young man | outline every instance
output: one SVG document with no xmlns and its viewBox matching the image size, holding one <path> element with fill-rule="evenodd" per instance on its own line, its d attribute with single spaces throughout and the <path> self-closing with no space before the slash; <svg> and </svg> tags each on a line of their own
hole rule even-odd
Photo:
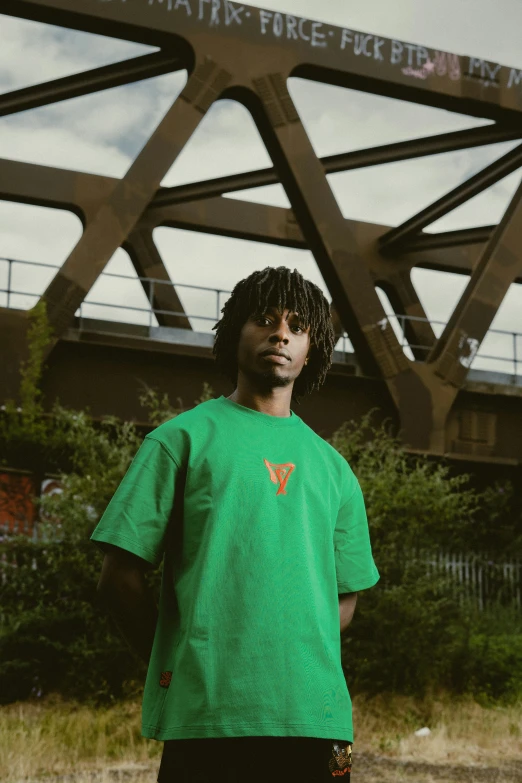
<svg viewBox="0 0 522 783">
<path fill-rule="evenodd" d="M 216 325 L 214 352 L 218 365 L 236 385 L 231 395 L 203 403 L 156 428 L 146 438 L 91 538 L 106 550 L 99 589 L 127 639 L 148 664 L 143 704 L 143 736 L 164 741 L 159 783 L 219 782 L 226 783 L 320 783 L 350 776 L 352 735 L 351 704 L 341 663 L 340 634 L 352 619 L 358 591 L 374 586 L 379 577 L 372 556 L 364 504 L 359 484 L 344 458 L 290 410 L 291 398 L 321 388 L 330 365 L 335 342 L 328 303 L 318 287 L 282 266 L 256 272 L 237 284 Z M 144 568 L 158 565 L 164 557 L 159 615 L 143 580 Z"/>
</svg>

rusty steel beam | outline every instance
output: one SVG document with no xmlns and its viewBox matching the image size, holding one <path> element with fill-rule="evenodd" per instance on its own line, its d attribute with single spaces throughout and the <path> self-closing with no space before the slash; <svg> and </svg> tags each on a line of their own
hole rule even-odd
<svg viewBox="0 0 522 783">
<path fill-rule="evenodd" d="M 142 282 L 145 293 L 154 310 L 162 311 L 155 314 L 159 324 L 163 326 L 188 329 L 192 328 L 189 319 L 183 314 L 184 310 L 162 258 L 154 242 L 151 228 L 137 226 L 123 243 L 123 247 L 127 251 L 137 273 L 140 278 L 145 278 Z M 155 280 L 154 284 L 148 281 Z"/>
<path fill-rule="evenodd" d="M 461 354 L 455 371 L 455 332 L 464 325 L 474 330 L 472 338 L 478 345 L 484 325 L 506 292 L 507 278 L 518 279 L 521 267 L 513 251 L 520 239 L 516 227 L 520 209 L 515 204 L 491 238 L 479 263 L 474 256 L 484 232 L 454 238 L 458 246 L 435 249 L 435 242 L 452 242 L 450 237 L 435 239 L 419 233 L 422 228 L 522 164 L 521 150 L 509 154 L 397 229 L 345 221 L 329 185 L 325 164 L 316 157 L 286 86 L 292 75 L 495 120 L 502 128 L 485 128 L 330 157 L 331 171 L 372 165 L 486 143 L 483 139 L 520 138 L 522 71 L 471 57 L 465 57 L 224 0 L 104 0 L 4 0 L 3 13 L 71 28 L 155 45 L 175 54 L 191 74 L 187 86 L 122 180 L 105 184 L 105 196 L 98 202 L 91 196 L 86 210 L 69 182 L 69 200 L 84 217 L 85 234 L 45 294 L 56 335 L 60 335 L 117 246 L 134 241 L 145 266 L 158 263 L 158 257 L 142 249 L 156 222 L 168 223 L 167 211 L 177 207 L 154 204 L 160 181 L 212 103 L 221 97 L 238 100 L 250 110 L 272 159 L 275 170 L 242 175 L 241 185 L 277 174 L 292 204 L 292 212 L 257 211 L 232 203 L 237 213 L 234 224 L 220 198 L 208 202 L 208 195 L 227 192 L 216 187 L 239 187 L 240 179 L 191 184 L 180 198 L 199 198 L 199 219 L 182 203 L 183 219 L 222 233 L 308 247 L 312 251 L 333 298 L 334 307 L 351 338 L 364 372 L 383 376 L 399 413 L 405 443 L 415 448 L 444 453 L 445 422 L 462 378 L 468 356 Z M 450 254 L 456 268 L 473 268 L 470 284 L 446 337 L 434 345 L 431 332 L 409 326 L 411 341 L 427 340 L 433 347 L 429 362 L 409 362 L 386 319 L 374 285 L 387 289 L 394 307 L 412 313 L 424 312 L 408 277 L 414 263 L 428 265 Z M 16 200 L 27 200 L 27 188 L 19 187 Z M 243 226 L 238 222 L 242 214 L 249 217 Z M 496 290 L 486 294 L 487 283 Z"/>
<path fill-rule="evenodd" d="M 433 364 L 435 373 L 446 383 L 459 388 L 464 381 L 471 363 L 499 308 L 510 286 L 517 276 L 522 275 L 522 258 L 520 250 L 522 246 L 522 182 L 518 188 L 504 216 L 488 242 L 473 272 L 468 285 L 449 320 L 443 333 L 430 354 L 428 361 Z"/>
<path fill-rule="evenodd" d="M 150 206 L 139 221 L 153 228 L 163 225 L 195 231 L 303 249 L 308 247 L 291 209 L 287 209 L 227 198 L 214 198 L 159 208 Z M 80 217 L 84 223 L 88 222 L 118 181 L 116 178 L 8 160 L 0 158 L 0 199 L 72 211 Z M 478 251 L 474 248 L 487 240 L 494 228 L 486 226 L 458 231 L 424 234 L 412 239 L 393 260 L 394 265 L 399 264 L 399 258 L 412 255 L 407 266 L 412 267 L 417 265 L 436 270 L 470 274 L 472 270 L 472 260 Z M 348 220 L 351 230 L 356 233 L 373 224 Z M 457 246 L 473 245 L 471 254 L 456 251 Z M 390 230 L 389 225 L 377 227 L 380 234 Z M 438 248 L 446 251 L 434 253 Z M 519 277 L 515 282 L 522 283 Z"/>
<path fill-rule="evenodd" d="M 404 336 L 416 361 L 425 361 L 436 340 L 435 334 L 416 290 L 412 283 L 410 269 L 399 269 L 389 273 L 385 280 L 381 280 L 380 284 L 387 296 L 396 315 L 403 314 L 411 318 L 424 320 L 399 320 L 399 324 L 403 330 Z"/>
<path fill-rule="evenodd" d="M 117 179 L 88 173 L 57 169 L 38 165 L 0 159 L 0 199 L 46 207 L 52 207 L 69 211 L 77 215 L 85 226 L 91 222 L 102 205 L 118 183 Z M 170 278 L 161 258 L 151 239 L 150 244 L 143 231 L 134 234 L 123 244 L 130 257 L 139 277 L 152 277 L 170 282 Z M 155 309 L 183 313 L 183 307 L 172 287 L 164 286 L 156 292 L 153 302 Z M 186 317 L 164 315 L 158 314 L 159 324 L 190 328 L 190 323 Z M 140 280 L 147 297 L 149 299 L 149 287 L 146 281 Z"/>
<path fill-rule="evenodd" d="M 170 39 L 185 46 L 184 56 L 189 57 L 190 49 L 227 61 L 230 69 L 237 72 L 246 60 L 246 44 L 251 45 L 251 57 L 259 62 L 260 54 L 266 58 L 265 65 L 278 62 L 283 78 L 292 75 L 363 90 L 471 115 L 509 122 L 519 118 L 522 71 L 481 59 L 444 52 L 408 42 L 385 38 L 304 18 L 222 0 L 208 2 L 196 0 L 136 0 L 132 3 L 118 0 L 3 0 L 2 13 L 69 28 L 162 46 Z"/>
<path fill-rule="evenodd" d="M 406 245 L 400 249 L 403 254 L 425 250 L 442 249 L 448 247 L 456 247 L 461 245 L 480 244 L 488 241 L 492 233 L 496 226 L 490 225 L 464 229 L 432 233 L 422 233 L 409 239 Z"/>
<path fill-rule="evenodd" d="M 5 159 L 0 159 L 0 199 L 26 204 L 67 210 L 77 215 L 84 225 L 91 220 L 100 206 L 117 184 L 117 179 L 103 176 Z"/>
<path fill-rule="evenodd" d="M 368 167 L 415 158 L 518 139 L 522 137 L 522 128 L 501 128 L 494 126 L 487 126 L 374 147 L 320 158 L 327 174 Z M 185 202 L 268 185 L 279 184 L 279 179 L 275 168 L 268 168 L 196 182 L 169 188 L 162 188 L 154 198 L 151 206 L 156 207 Z"/>
<path fill-rule="evenodd" d="M 217 85 L 226 86 L 230 76 L 227 72 L 208 59 L 199 65 L 190 76 L 187 84 L 131 166 L 123 179 L 118 182 L 87 226 L 80 240 L 44 293 L 50 323 L 57 339 L 71 323 L 77 309 L 118 247 L 125 241 L 158 188 L 161 181 L 198 125 L 215 98 Z"/>
<path fill-rule="evenodd" d="M 522 166 L 522 145 L 521 144 L 475 175 L 399 226 L 386 233 L 379 241 L 381 252 L 385 254 L 393 254 L 408 240 L 415 236 L 419 231 L 464 203 Z"/>
<path fill-rule="evenodd" d="M 66 100 L 169 73 L 183 68 L 178 57 L 160 51 L 87 71 L 14 91 L 0 95 L 0 116 L 5 116 Z"/>
<path fill-rule="evenodd" d="M 395 373 L 399 365 L 407 361 L 391 327 L 381 326 L 385 315 L 367 267 L 359 261 L 357 243 L 346 223 L 326 177 L 323 167 L 315 155 L 311 144 L 303 127 L 284 80 L 275 75 L 254 72 L 252 82 L 257 95 L 253 98 L 251 91 L 237 92 L 237 99 L 242 99 L 252 114 L 277 170 L 303 234 L 317 262 L 343 324 L 349 335 L 364 371 L 370 374 L 381 373 L 386 377 Z"/>
<path fill-rule="evenodd" d="M 164 226 L 301 249 L 309 249 L 306 241 L 291 209 L 220 197 L 157 208 L 148 208 L 140 221 L 154 228 Z M 375 280 L 381 282 L 398 271 L 409 270 L 416 266 L 439 271 L 471 275 L 482 245 L 487 241 L 494 227 L 485 227 L 435 234 L 424 234 L 411 240 L 393 259 L 382 259 L 378 253 L 364 255 Z M 359 245 L 373 242 L 373 236 L 378 236 L 389 230 L 389 226 L 345 219 L 352 233 L 358 237 Z M 522 285 L 522 275 L 513 281 Z M 370 234 L 371 240 L 365 239 Z"/>
<path fill-rule="evenodd" d="M 117 185 L 118 179 L 74 171 L 56 169 L 38 165 L 0 159 L 0 199 L 47 207 L 52 207 L 69 211 L 77 215 L 85 226 L 93 220 L 100 207 Z M 150 244 L 142 231 L 133 234 L 123 245 L 140 277 L 152 277 L 171 282 L 168 272 L 151 239 Z M 162 286 L 156 293 L 152 303 L 156 309 L 183 313 L 183 307 L 172 287 Z M 186 317 L 157 314 L 160 325 L 177 326 L 181 328 L 191 328 L 190 323 Z M 149 299 L 149 286 L 146 281 L 140 280 L 145 293 Z"/>
<path fill-rule="evenodd" d="M 291 209 L 264 205 L 222 197 L 217 197 L 161 207 L 151 206 L 143 215 L 142 222 L 153 227 L 164 226 L 265 243 L 301 249 L 309 249 L 306 241 Z"/>
</svg>

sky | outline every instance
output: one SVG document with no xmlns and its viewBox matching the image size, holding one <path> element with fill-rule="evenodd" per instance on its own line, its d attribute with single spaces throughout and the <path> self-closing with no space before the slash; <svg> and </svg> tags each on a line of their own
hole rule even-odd
<svg viewBox="0 0 522 783">
<path fill-rule="evenodd" d="M 121 177 L 182 88 L 187 74 L 180 72 L 6 117 L 0 119 L 0 155 L 4 158 Z M 518 31 L 522 28 L 521 0 L 395 0 L 329 0 L 320 4 L 315 0 L 267 0 L 259 6 L 358 30 L 522 68 L 522 48 Z M 321 156 L 482 125 L 488 121 L 295 78 L 290 80 L 289 88 L 315 150 Z M 401 223 L 518 144 L 511 142 L 331 175 L 328 179 L 345 217 L 391 225 Z M 153 51 L 149 47 L 22 20 L 0 15 L 0 90 L 6 92 Z M 156 242 L 173 281 L 180 286 L 196 285 L 231 290 L 238 280 L 267 265 L 296 267 L 330 296 L 312 255 L 308 252 L 161 227 L 155 231 Z M 30 295 L 11 295 L 10 306 L 31 307 L 55 273 L 55 268 L 61 265 L 80 238 L 83 229 L 77 217 L 64 211 L 0 202 L 0 257 L 29 261 L 40 266 L 13 264 L 11 288 Z M 166 187 L 272 165 L 247 109 L 231 101 L 220 101 L 213 106 L 163 182 Z M 516 172 L 431 226 L 431 232 L 491 224 L 500 220 L 522 176 Z M 466 277 L 415 268 L 411 276 L 430 319 L 445 323 L 467 283 Z M 145 307 L 146 301 L 138 281 L 102 276 L 90 292 L 88 301 Z M 522 286 L 512 285 L 492 327 L 522 334 Z M 179 287 L 178 293 L 188 314 L 216 316 L 215 295 Z M 289 203 L 280 185 L 233 194 L 229 197 L 288 207 Z M 147 315 L 90 304 L 83 309 L 85 316 L 148 322 Z M 498 356 L 512 355 L 512 337 L 489 335 L 481 352 Z M 136 276 L 127 255 L 119 249 L 105 271 Z M 511 363 L 482 359 L 473 366 L 512 372 Z M 208 332 L 215 321 L 192 318 L 193 328 Z M 0 288 L 6 288 L 8 263 L 0 261 Z M 522 336 L 517 343 L 522 360 Z"/>
</svg>

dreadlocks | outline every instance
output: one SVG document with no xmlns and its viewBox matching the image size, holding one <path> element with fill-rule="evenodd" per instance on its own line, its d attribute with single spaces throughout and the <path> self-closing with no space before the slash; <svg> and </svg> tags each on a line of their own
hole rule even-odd
<svg viewBox="0 0 522 783">
<path fill-rule="evenodd" d="M 224 316 L 212 327 L 216 334 L 213 350 L 217 366 L 236 384 L 238 374 L 237 353 L 241 329 L 251 315 L 265 312 L 270 306 L 277 307 L 281 313 L 286 309 L 298 313 L 304 326 L 310 327 L 310 340 L 311 348 L 308 365 L 304 366 L 294 385 L 293 396 L 299 404 L 298 397 L 319 389 L 323 384 L 331 364 L 335 340 L 329 305 L 321 290 L 316 285 L 305 279 L 296 269 L 292 271 L 285 267 L 268 267 L 253 273 L 237 283 L 221 311 Z"/>
</svg>

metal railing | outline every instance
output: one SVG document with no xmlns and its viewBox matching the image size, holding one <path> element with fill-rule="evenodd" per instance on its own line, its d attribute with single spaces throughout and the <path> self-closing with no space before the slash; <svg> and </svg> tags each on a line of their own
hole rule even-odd
<svg viewBox="0 0 522 783">
<path fill-rule="evenodd" d="M 438 577 L 445 576 L 454 587 L 454 597 L 461 605 L 466 601 L 473 603 L 480 611 L 501 605 L 512 606 L 518 610 L 522 609 L 522 559 L 517 557 L 506 559 L 484 553 L 460 552 L 448 553 L 439 551 L 412 554 L 411 560 L 424 566 L 426 575 L 433 579 L 434 585 Z M 22 534 L 28 535 L 24 529 L 10 528 L 5 525 L 0 527 L 0 585 L 6 585 L 15 574 L 17 569 L 22 567 L 38 570 L 42 562 L 45 569 L 45 550 L 32 554 L 26 549 L 22 554 L 9 549 L 9 542 L 12 537 Z M 33 543 L 46 544 L 50 539 L 38 532 L 38 526 L 34 526 L 31 536 Z"/>
<path fill-rule="evenodd" d="M 214 322 L 219 320 L 222 302 L 221 296 L 231 294 L 229 290 L 189 284 L 183 284 L 152 278 L 135 277 L 128 275 L 105 272 L 100 277 L 141 282 L 143 290 L 148 290 L 147 307 L 96 301 L 87 299 L 82 303 L 76 314 L 79 319 L 79 329 L 83 328 L 86 317 L 85 311 L 91 307 L 100 307 L 112 310 L 143 314 L 143 325 L 148 325 L 150 334 L 157 315 Z M 210 316 L 208 307 L 204 312 L 194 313 L 161 309 L 154 306 L 154 299 L 162 285 L 177 289 L 189 289 L 201 292 L 209 292 L 215 296 L 215 314 Z M 491 328 L 487 333 L 486 340 L 495 335 L 509 336 L 511 349 L 507 355 L 494 354 L 477 351 L 470 364 L 471 367 L 478 360 L 512 364 L 514 377 L 522 371 L 522 349 L 519 344 L 522 339 L 522 333 Z M 407 322 L 419 322 L 428 323 L 436 327 L 444 327 L 446 322 L 405 315 L 387 313 L 386 318 L 395 332 L 405 353 L 411 355 L 411 350 L 422 351 L 428 354 L 432 346 L 409 343 L 406 338 Z M 53 265 L 13 259 L 0 258 L 0 264 L 7 263 L 7 283 L 5 288 L 0 288 L 0 294 L 6 294 L 6 307 L 12 307 L 12 296 L 28 296 L 38 300 L 41 294 L 28 291 L 16 290 L 12 288 L 13 266 L 18 265 L 41 269 L 52 269 L 55 273 L 59 269 Z M 339 337 L 340 351 L 345 356 L 352 353 L 348 346 L 351 345 L 348 334 L 344 333 Z M 93 320 L 102 320 L 88 317 L 91 325 Z"/>
<path fill-rule="evenodd" d="M 513 374 L 517 376 L 519 366 L 522 365 L 522 350 L 519 351 L 518 340 L 522 340 L 522 333 L 498 329 L 491 329 L 487 331 L 486 340 L 489 336 L 498 335 L 509 335 L 512 349 L 512 354 L 508 356 L 503 356 L 487 354 L 478 351 L 472 360 L 471 366 L 476 359 L 495 361 L 513 362 Z M 444 329 L 446 322 L 399 314 L 387 314 L 387 319 L 392 326 L 391 321 L 395 320 L 400 329 L 399 339 L 401 343 L 401 347 L 406 348 L 424 351 L 426 355 L 432 350 L 433 346 L 428 346 L 409 342 L 406 338 L 406 324 L 409 322 L 417 322 L 428 323 L 432 326 L 440 326 Z"/>
<path fill-rule="evenodd" d="M 522 559 L 517 557 L 499 561 L 496 557 L 485 554 L 457 552 L 449 553 L 441 551 L 424 555 L 422 562 L 426 564 L 428 575 L 434 575 L 444 573 L 456 584 L 461 588 L 460 601 L 465 598 L 470 599 L 477 604 L 479 609 L 483 610 L 485 606 L 500 600 L 505 603 L 515 605 L 519 610 L 522 606 Z"/>
<path fill-rule="evenodd" d="M 149 290 L 148 307 L 138 307 L 127 304 L 123 305 L 107 302 L 100 302 L 88 299 L 81 304 L 77 314 L 81 320 L 84 316 L 83 311 L 87 306 L 96 306 L 148 314 L 149 320 L 149 327 L 153 325 L 153 318 L 156 314 L 214 321 L 219 320 L 221 307 L 221 294 L 231 294 L 229 290 L 186 284 L 174 283 L 160 279 L 136 277 L 114 273 L 103 272 L 101 277 L 129 280 L 144 283 Z M 164 310 L 153 306 L 155 294 L 159 286 L 166 286 L 177 289 L 184 288 L 212 292 L 216 295 L 216 317 L 200 314 L 192 314 L 180 311 Z M 11 296 L 28 296 L 38 300 L 41 295 L 27 291 L 16 290 L 12 288 L 12 265 L 22 265 L 45 269 L 51 269 L 57 272 L 58 268 L 54 265 L 0 257 L 0 263 L 7 263 L 7 288 L 0 288 L 0 294 L 7 294 L 6 308 L 11 308 Z"/>
</svg>

